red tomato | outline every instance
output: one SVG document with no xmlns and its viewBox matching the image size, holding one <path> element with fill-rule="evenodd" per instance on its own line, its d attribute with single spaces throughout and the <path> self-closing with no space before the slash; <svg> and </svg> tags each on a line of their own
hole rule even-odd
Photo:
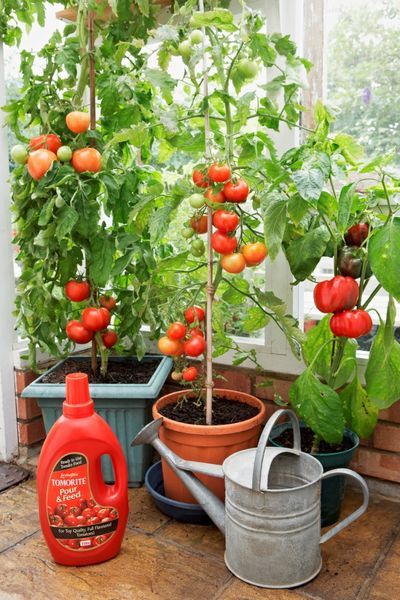
<svg viewBox="0 0 400 600">
<path fill-rule="evenodd" d="M 78 516 L 81 514 L 81 511 L 80 507 L 76 506 L 71 506 L 69 512 L 69 514 L 77 517 Z"/>
<path fill-rule="evenodd" d="M 186 381 L 189 382 L 195 380 L 198 376 L 198 372 L 196 368 L 197 367 L 192 366 L 183 370 L 182 374 L 182 378 Z"/>
<path fill-rule="evenodd" d="M 237 246 L 237 241 L 236 237 L 230 237 L 223 233 L 218 230 L 212 234 L 211 241 L 212 248 L 217 252 L 221 254 L 228 254 L 233 253 Z"/>
<path fill-rule="evenodd" d="M 365 335 L 371 330 L 373 324 L 370 314 L 362 309 L 357 309 L 353 310 L 343 310 L 345 311 L 335 313 L 330 320 L 330 327 L 333 334 L 338 337 L 355 338 Z"/>
<path fill-rule="evenodd" d="M 197 217 L 192 217 L 190 221 L 190 224 L 193 230 L 197 232 L 198 234 L 202 234 L 207 233 L 207 217 L 208 216 L 205 215 Z"/>
<path fill-rule="evenodd" d="M 72 301 L 76 302 L 80 302 L 89 298 L 90 296 L 90 286 L 87 281 L 83 281 L 69 280 L 65 286 L 65 293 L 67 297 Z"/>
<path fill-rule="evenodd" d="M 66 124 L 68 128 L 72 132 L 77 134 L 85 132 L 88 129 L 90 121 L 90 117 L 88 113 L 80 111 L 72 111 L 66 115 Z"/>
<path fill-rule="evenodd" d="M 68 546 L 74 549 L 79 549 L 79 540 L 75 539 L 68 539 L 67 542 Z"/>
<path fill-rule="evenodd" d="M 199 335 L 203 337 L 204 337 L 204 333 L 200 327 L 193 327 L 189 332 L 189 337 L 193 337 L 195 335 Z"/>
<path fill-rule="evenodd" d="M 106 327 L 105 322 L 105 315 L 100 311 L 108 309 L 101 309 L 94 307 L 86 307 L 82 312 L 82 321 L 84 326 L 89 330 L 93 332 L 100 331 Z"/>
<path fill-rule="evenodd" d="M 101 314 L 103 318 L 103 328 L 106 328 L 109 324 L 111 319 L 111 315 L 109 310 L 108 309 L 104 307 L 101 307 L 98 309 Z"/>
<path fill-rule="evenodd" d="M 247 266 L 249 267 L 258 265 L 262 263 L 268 254 L 268 251 L 264 243 L 259 242 L 252 243 L 246 244 L 240 249 L 243 255 Z"/>
<path fill-rule="evenodd" d="M 203 336 L 198 335 L 194 335 L 188 340 L 184 342 L 183 347 L 184 352 L 187 356 L 196 357 L 202 354 L 206 347 L 206 342 Z"/>
<path fill-rule="evenodd" d="M 109 516 L 113 519 L 119 518 L 118 517 L 118 511 L 114 508 L 110 508 L 109 511 Z"/>
<path fill-rule="evenodd" d="M 100 545 L 104 543 L 107 539 L 107 536 L 105 535 L 98 535 L 100 536 L 96 536 L 93 541 L 93 545 Z"/>
<path fill-rule="evenodd" d="M 107 508 L 101 507 L 97 512 L 97 516 L 101 519 L 102 519 L 109 516 L 109 508 Z"/>
<path fill-rule="evenodd" d="M 243 271 L 246 266 L 246 262 L 243 254 L 239 253 L 229 253 L 231 254 L 226 254 L 221 257 L 221 265 L 224 270 L 230 273 L 239 273 Z"/>
<path fill-rule="evenodd" d="M 77 524 L 80 525 L 86 525 L 87 521 L 86 517 L 82 516 L 84 515 L 79 515 L 75 518 L 77 519 Z"/>
<path fill-rule="evenodd" d="M 231 171 L 228 165 L 224 164 L 220 165 L 213 163 L 209 169 L 208 174 L 209 179 L 213 182 L 218 183 L 226 182 L 231 176 Z"/>
<path fill-rule="evenodd" d="M 349 228 L 349 229 L 345 235 L 345 241 L 348 246 L 361 246 L 363 242 L 367 239 L 369 230 L 369 225 L 366 223 L 358 223 Z"/>
<path fill-rule="evenodd" d="M 158 348 L 162 354 L 169 356 L 178 356 L 182 354 L 183 350 L 183 343 L 179 340 L 172 340 L 166 336 L 162 336 L 158 341 Z"/>
<path fill-rule="evenodd" d="M 54 514 L 61 516 L 63 519 L 68 513 L 68 507 L 67 505 L 62 503 L 58 503 L 55 508 L 54 510 Z"/>
<path fill-rule="evenodd" d="M 93 512 L 93 515 L 97 516 L 98 511 L 102 509 L 103 507 L 100 505 L 95 504 L 92 508 Z"/>
<path fill-rule="evenodd" d="M 167 335 L 170 339 L 177 340 L 184 338 L 186 334 L 186 329 L 185 325 L 180 322 L 175 322 L 170 325 L 170 326 L 167 332 Z"/>
<path fill-rule="evenodd" d="M 38 136 L 31 139 L 29 145 L 32 150 L 36 150 L 44 148 L 50 151 L 56 155 L 58 150 L 62 145 L 61 139 L 57 135 L 53 134 L 43 134 Z"/>
<path fill-rule="evenodd" d="M 45 149 L 39 149 L 29 154 L 27 162 L 27 169 L 29 173 L 33 179 L 38 180 L 42 178 L 47 172 L 57 158 L 55 154 L 49 150 Z"/>
<path fill-rule="evenodd" d="M 212 219 L 214 227 L 216 227 L 220 232 L 225 233 L 229 233 L 235 230 L 239 223 L 239 216 L 235 212 L 222 209 L 218 209 L 213 215 Z"/>
<path fill-rule="evenodd" d="M 81 515 L 87 519 L 93 516 L 93 512 L 91 508 L 84 508 L 82 511 Z"/>
<path fill-rule="evenodd" d="M 112 521 L 112 519 L 108 516 L 106 517 L 105 517 L 101 519 L 101 523 L 106 523 Z"/>
<path fill-rule="evenodd" d="M 116 300 L 113 296 L 101 295 L 99 301 L 101 306 L 109 310 L 110 311 L 114 309 L 116 305 L 117 301 Z"/>
<path fill-rule="evenodd" d="M 100 518 L 96 516 L 91 516 L 93 517 L 87 517 L 87 525 L 91 525 L 98 524 L 101 522 Z"/>
<path fill-rule="evenodd" d="M 106 348 L 110 348 L 114 346 L 117 342 L 118 340 L 118 336 L 115 331 L 108 330 L 104 333 L 103 333 L 101 337 Z"/>
<path fill-rule="evenodd" d="M 200 307 L 195 305 L 190 307 L 186 310 L 184 314 L 186 321 L 190 324 L 196 321 L 201 322 L 203 319 L 204 321 L 205 313 L 204 309 Z"/>
<path fill-rule="evenodd" d="M 76 172 L 80 173 L 85 172 L 91 172 L 95 173 L 101 170 L 102 165 L 102 161 L 101 154 L 94 148 L 82 148 L 74 151 L 72 157 L 72 165 Z"/>
<path fill-rule="evenodd" d="M 78 505 L 80 508 L 82 510 L 86 508 L 87 508 L 88 504 L 86 499 L 83 498 L 79 500 Z"/>
<path fill-rule="evenodd" d="M 206 175 L 201 172 L 201 171 L 197 169 L 193 171 L 193 173 L 192 177 L 193 181 L 197 187 L 205 188 L 209 187 L 210 183 Z"/>
<path fill-rule="evenodd" d="M 233 202 L 240 203 L 245 201 L 249 193 L 249 188 L 247 183 L 242 179 L 238 179 L 236 182 L 230 181 L 227 182 L 222 190 L 227 201 Z"/>
<path fill-rule="evenodd" d="M 49 506 L 48 505 L 47 510 L 48 516 L 50 516 L 54 515 L 54 513 L 53 509 Z"/>
<path fill-rule="evenodd" d="M 76 517 L 73 515 L 67 514 L 64 519 L 64 524 L 68 526 L 75 526 L 79 524 L 78 517 Z"/>
<path fill-rule="evenodd" d="M 204 197 L 211 203 L 224 203 L 225 201 L 225 197 L 222 191 L 216 191 L 211 188 L 205 192 Z"/>
<path fill-rule="evenodd" d="M 72 320 L 67 323 L 66 331 L 68 338 L 75 342 L 79 344 L 83 344 L 87 343 L 92 340 L 93 336 L 93 331 L 87 329 L 84 324 L 80 321 L 76 320 Z"/>
<path fill-rule="evenodd" d="M 336 276 L 329 280 L 324 281 L 317 284 L 314 289 L 314 301 L 316 306 L 321 312 L 326 313 L 337 312 L 353 308 L 357 302 L 359 294 L 359 287 L 355 280 L 350 277 Z"/>
<path fill-rule="evenodd" d="M 63 525 L 63 520 L 61 516 L 56 514 L 57 515 L 52 514 L 54 515 L 49 515 L 49 521 L 51 526 L 62 527 Z"/>
</svg>

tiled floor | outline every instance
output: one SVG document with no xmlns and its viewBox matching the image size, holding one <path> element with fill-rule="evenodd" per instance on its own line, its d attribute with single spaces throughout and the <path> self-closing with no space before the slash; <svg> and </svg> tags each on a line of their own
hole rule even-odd
<svg viewBox="0 0 400 600">
<path fill-rule="evenodd" d="M 223 562 L 224 541 L 218 530 L 213 527 L 184 525 L 170 520 L 156 510 L 144 489 L 129 490 L 131 511 L 124 542 L 119 556 L 109 562 L 89 567 L 62 567 L 54 563 L 41 536 L 37 516 L 35 482 L 31 480 L 0 494 L 0 600 L 251 600 L 300 600 L 306 598 L 317 600 L 400 600 L 400 504 L 373 496 L 368 513 L 323 546 L 323 567 L 319 576 L 309 584 L 291 591 L 280 591 L 261 589 L 245 584 L 230 574 Z M 350 490 L 347 494 L 345 514 L 359 503 L 359 496 Z"/>
</svg>

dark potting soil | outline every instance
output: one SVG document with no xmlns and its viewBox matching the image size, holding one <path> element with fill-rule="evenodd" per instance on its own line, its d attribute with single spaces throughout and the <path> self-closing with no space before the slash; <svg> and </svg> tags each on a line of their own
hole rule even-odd
<svg viewBox="0 0 400 600">
<path fill-rule="evenodd" d="M 320 443 L 319 453 L 331 453 L 344 451 L 353 447 L 352 441 L 345 436 L 340 444 L 331 444 L 322 440 Z M 311 429 L 302 427 L 301 430 L 301 448 L 303 452 L 311 453 L 313 439 L 314 435 Z M 274 439 L 275 442 L 280 445 L 287 448 L 293 448 L 293 433 L 292 429 L 287 429 Z"/>
<path fill-rule="evenodd" d="M 72 358 L 68 359 L 61 364 L 53 371 L 43 376 L 41 382 L 46 383 L 61 384 L 65 383 L 66 374 L 80 372 L 87 373 L 90 383 L 131 384 L 145 384 L 149 381 L 161 362 L 155 358 L 140 362 L 136 360 L 132 361 L 116 361 L 110 360 L 108 364 L 108 370 L 107 377 L 103 378 L 100 374 L 100 361 L 98 361 L 98 366 L 96 375 L 92 373 L 90 357 L 77 360 Z"/>
<path fill-rule="evenodd" d="M 222 397 L 213 398 L 212 425 L 224 425 L 244 421 L 258 415 L 259 408 L 237 401 L 232 401 Z M 173 404 L 168 405 L 158 411 L 164 416 L 170 419 L 184 423 L 200 425 L 206 425 L 205 406 L 204 402 L 198 403 L 194 398 L 183 398 Z"/>
</svg>

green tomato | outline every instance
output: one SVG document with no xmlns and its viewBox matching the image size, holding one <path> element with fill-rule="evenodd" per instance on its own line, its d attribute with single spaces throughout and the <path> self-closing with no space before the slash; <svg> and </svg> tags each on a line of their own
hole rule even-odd
<svg viewBox="0 0 400 600">
<path fill-rule="evenodd" d="M 203 35 L 201 30 L 196 30 L 193 30 L 190 35 L 190 40 L 191 44 L 201 44 L 203 40 Z"/>
<path fill-rule="evenodd" d="M 20 164 L 22 165 L 26 163 L 28 157 L 28 153 L 24 145 L 19 144 L 14 146 L 11 150 L 11 157 L 15 163 Z"/>
<path fill-rule="evenodd" d="M 189 202 L 192 208 L 198 209 L 202 207 L 205 203 L 205 199 L 203 195 L 198 193 L 193 193 L 189 198 Z"/>
<path fill-rule="evenodd" d="M 190 56 L 192 52 L 192 47 L 190 42 L 188 41 L 184 41 L 179 44 L 178 49 L 178 50 L 180 54 L 183 58 L 188 59 Z"/>
<path fill-rule="evenodd" d="M 203 249 L 199 248 L 193 247 L 193 243 L 191 246 L 191 254 L 196 257 L 201 257 L 204 253 L 204 247 Z"/>
<path fill-rule="evenodd" d="M 191 252 L 196 256 L 200 256 L 204 253 L 205 249 L 205 245 L 203 241 L 199 238 L 197 238 L 191 242 Z"/>
<path fill-rule="evenodd" d="M 68 146 L 61 146 L 57 151 L 57 155 L 58 159 L 62 162 L 68 162 L 71 160 L 72 156 L 72 151 L 70 147 Z"/>
<path fill-rule="evenodd" d="M 237 68 L 238 72 L 243 79 L 254 79 L 258 73 L 258 66 L 256 62 L 246 59 L 244 59 L 238 62 Z"/>
<path fill-rule="evenodd" d="M 55 202 L 55 206 L 58 208 L 60 208 L 64 206 L 65 205 L 65 201 L 64 200 L 61 196 L 57 196 Z"/>
<path fill-rule="evenodd" d="M 193 236 L 194 235 L 194 231 L 193 228 L 189 227 L 187 227 L 183 229 L 182 233 L 182 237 L 186 239 L 187 239 Z"/>
</svg>

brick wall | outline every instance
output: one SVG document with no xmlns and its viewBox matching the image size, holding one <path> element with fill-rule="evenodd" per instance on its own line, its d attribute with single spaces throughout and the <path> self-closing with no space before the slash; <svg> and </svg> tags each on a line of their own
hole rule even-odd
<svg viewBox="0 0 400 600">
<path fill-rule="evenodd" d="M 379 422 L 371 439 L 362 441 L 351 467 L 362 474 L 382 480 L 400 484 L 400 400 L 388 410 L 381 411 Z M 252 394 L 265 401 L 268 417 L 279 408 L 273 401 L 275 393 L 279 394 L 284 400 L 288 400 L 289 389 L 294 377 L 271 373 L 265 375 L 273 384 L 267 388 L 258 386 L 265 380 L 250 369 L 220 366 L 216 371 L 227 380 L 217 380 L 217 386 L 238 390 Z M 16 395 L 19 442 L 22 447 L 30 447 L 38 444 L 45 438 L 45 432 L 40 409 L 34 399 L 22 398 L 20 394 L 24 388 L 37 377 L 33 372 L 16 370 Z M 172 380 L 168 380 L 162 390 L 161 395 L 180 389 Z"/>
</svg>

